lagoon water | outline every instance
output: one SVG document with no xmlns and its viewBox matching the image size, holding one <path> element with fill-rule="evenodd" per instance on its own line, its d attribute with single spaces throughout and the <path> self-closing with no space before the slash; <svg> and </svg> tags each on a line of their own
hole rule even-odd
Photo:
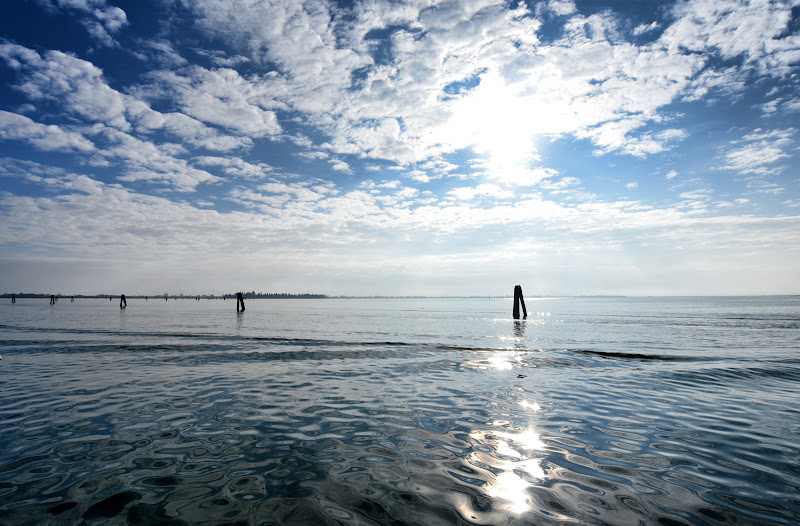
<svg viewBox="0 0 800 526">
<path fill-rule="evenodd" d="M 751 298 L 528 298 L 528 320 L 513 321 L 510 299 L 396 299 L 252 300 L 238 316 L 232 300 L 130 300 L 123 311 L 116 301 L 20 300 L 0 307 L 0 524 L 610 524 L 715 525 L 800 523 L 800 297 Z"/>
</svg>

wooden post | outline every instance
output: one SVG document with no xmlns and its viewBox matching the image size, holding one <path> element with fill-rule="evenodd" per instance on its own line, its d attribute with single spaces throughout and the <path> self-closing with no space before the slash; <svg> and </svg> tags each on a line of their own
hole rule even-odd
<svg viewBox="0 0 800 526">
<path fill-rule="evenodd" d="M 516 285 L 514 289 L 513 319 L 519 319 L 520 315 L 519 308 L 521 303 L 523 314 L 523 319 L 527 319 L 527 313 L 525 305 L 521 285 Z"/>
<path fill-rule="evenodd" d="M 53 305 L 55 304 L 55 295 L 51 295 L 50 300 L 50 304 Z"/>
<path fill-rule="evenodd" d="M 120 298 L 120 309 L 125 308 L 127 307 L 127 303 L 126 298 L 124 294 L 122 294 Z"/>
<path fill-rule="evenodd" d="M 16 303 L 16 296 L 12 294 L 12 299 L 11 303 L 13 304 Z"/>
<path fill-rule="evenodd" d="M 243 299 L 243 295 L 241 292 L 237 293 L 237 312 L 244 312 L 245 308 L 244 302 Z"/>
</svg>

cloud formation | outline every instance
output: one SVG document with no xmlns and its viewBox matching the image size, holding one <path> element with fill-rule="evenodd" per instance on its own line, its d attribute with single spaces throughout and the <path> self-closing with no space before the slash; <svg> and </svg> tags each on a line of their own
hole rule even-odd
<svg viewBox="0 0 800 526">
<path fill-rule="evenodd" d="M 702 261 L 728 262 L 727 277 L 751 267 L 759 250 L 782 263 L 781 249 L 797 256 L 798 140 L 795 123 L 800 97 L 796 81 L 800 52 L 795 0 L 678 0 L 646 14 L 621 4 L 579 5 L 569 0 L 516 3 L 494 0 L 365 0 L 356 2 L 191 0 L 114 7 L 105 0 L 35 0 L 52 24 L 53 37 L 0 34 L 0 143 L 4 247 L 16 247 L 12 257 L 102 257 L 109 247 L 124 247 L 148 267 L 163 256 L 214 273 L 229 251 L 246 245 L 256 261 L 268 261 L 286 280 L 316 274 L 321 285 L 379 278 L 381 268 L 432 282 L 462 267 L 461 277 L 499 272 L 502 278 L 531 271 L 524 261 L 542 262 L 554 277 L 564 268 L 590 273 L 599 257 L 610 268 L 638 263 L 657 276 L 656 259 L 705 275 Z M 57 23 L 75 23 L 92 41 L 85 49 L 61 33 Z M 780 279 L 800 287 L 785 268 L 766 280 L 777 291 Z M 199 250 L 209 258 L 205 267 L 190 256 Z M 9 34 L 15 10 L 0 25 Z M 566 288 L 581 280 L 558 278 Z M 517 262 L 504 254 L 523 254 Z"/>
</svg>

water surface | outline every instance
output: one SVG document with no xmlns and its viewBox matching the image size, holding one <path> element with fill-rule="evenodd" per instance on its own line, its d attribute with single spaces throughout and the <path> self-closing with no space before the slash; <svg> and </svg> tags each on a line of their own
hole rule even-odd
<svg viewBox="0 0 800 526">
<path fill-rule="evenodd" d="M 0 524 L 130 523 L 135 524 L 797 524 L 800 520 L 800 298 L 570 298 L 528 299 L 528 320 L 513 321 L 510 299 L 326 300 L 252 300 L 238 316 L 233 301 L 129 300 L 127 310 L 110 301 L 20 300 L 0 308 Z"/>
</svg>

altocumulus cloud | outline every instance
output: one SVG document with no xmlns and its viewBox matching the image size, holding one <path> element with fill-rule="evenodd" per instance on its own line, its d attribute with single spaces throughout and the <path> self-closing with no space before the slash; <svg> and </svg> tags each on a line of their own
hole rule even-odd
<svg viewBox="0 0 800 526">
<path fill-rule="evenodd" d="M 800 252 L 797 206 L 798 137 L 793 122 L 800 99 L 796 79 L 800 46 L 795 1 L 682 0 L 636 11 L 618 3 L 469 1 L 239 2 L 225 0 L 145 1 L 121 9 L 103 0 L 12 0 L 0 28 L 0 142 L 3 228 L 4 289 L 70 286 L 89 291 L 132 282 L 144 292 L 171 284 L 193 292 L 201 283 L 219 293 L 233 288 L 312 289 L 327 293 L 470 294 L 476 276 L 489 293 L 506 293 L 509 281 L 532 281 L 541 293 L 704 293 L 797 292 L 798 278 L 791 265 Z M 27 33 L 18 21 L 37 13 L 42 22 L 36 33 Z M 47 271 L 34 277 L 18 271 L 26 260 Z M 231 284 L 227 277 L 234 268 L 245 284 Z"/>
</svg>

